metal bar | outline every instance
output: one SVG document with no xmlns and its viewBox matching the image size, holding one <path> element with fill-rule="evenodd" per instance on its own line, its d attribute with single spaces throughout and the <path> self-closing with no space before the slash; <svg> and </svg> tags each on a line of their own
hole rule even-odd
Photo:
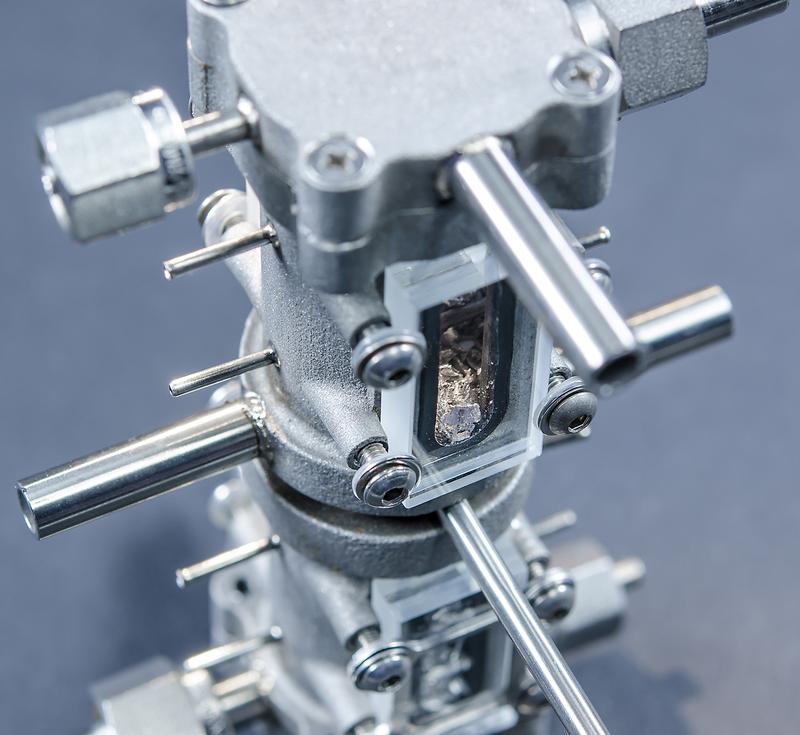
<svg viewBox="0 0 800 735">
<path fill-rule="evenodd" d="M 183 669 L 188 672 L 204 669 L 211 669 L 257 651 L 267 644 L 282 641 L 282 630 L 275 625 L 266 635 L 231 642 L 207 650 L 187 658 L 183 663 Z"/>
<path fill-rule="evenodd" d="M 278 363 L 277 352 L 271 347 L 264 350 L 238 358 L 222 364 L 175 379 L 169 385 L 169 390 L 172 396 L 179 397 L 198 390 L 216 385 L 256 369 Z"/>
<path fill-rule="evenodd" d="M 531 524 L 534 533 L 541 538 L 546 538 L 558 534 L 575 526 L 578 520 L 576 512 L 570 509 L 566 509 Z"/>
<path fill-rule="evenodd" d="M 240 142 L 250 137 L 251 133 L 251 124 L 245 115 L 237 109 L 221 112 L 214 112 L 187 120 L 183 124 L 184 129 L 190 148 L 195 155 L 211 152 L 220 148 Z"/>
<path fill-rule="evenodd" d="M 789 0 L 697 0 L 703 15 L 709 37 L 717 36 L 748 24 L 759 21 L 766 17 L 783 12 L 788 8 Z"/>
<path fill-rule="evenodd" d="M 23 480 L 17 484 L 19 501 L 29 528 L 36 537 L 41 539 L 220 472 L 259 456 L 259 434 L 244 401 L 237 401 L 179 422 L 149 434 Z"/>
<path fill-rule="evenodd" d="M 542 691 L 570 735 L 600 735 L 608 732 L 525 596 L 516 584 L 511 573 L 495 548 L 468 501 L 463 500 L 440 512 L 443 524 L 450 534 L 457 548 L 513 642 Z"/>
<path fill-rule="evenodd" d="M 167 280 L 171 280 L 210 264 L 240 255 L 268 244 L 275 246 L 279 243 L 276 229 L 271 223 L 252 232 L 233 239 L 223 241 L 171 259 L 163 263 L 164 275 Z"/>
<path fill-rule="evenodd" d="M 538 194 L 530 188 L 498 139 L 487 138 L 468 146 L 452 165 L 452 186 L 455 197 L 484 226 L 489 242 L 505 267 L 516 294 L 532 315 L 541 321 L 584 379 L 593 384 L 613 384 L 636 375 L 640 355 L 633 334 L 607 296 L 588 272 L 563 226 Z"/>
<path fill-rule="evenodd" d="M 280 539 L 276 534 L 267 539 L 261 539 L 221 553 L 215 556 L 185 568 L 177 569 L 176 574 L 176 583 L 179 588 L 184 588 L 189 584 L 223 570 L 252 559 L 262 554 L 280 548 Z"/>
<path fill-rule="evenodd" d="M 628 322 L 643 350 L 644 361 L 647 366 L 666 360 L 728 337 L 733 333 L 733 309 L 730 299 L 719 286 L 710 286 L 661 305 L 638 313 L 629 318 Z"/>
</svg>

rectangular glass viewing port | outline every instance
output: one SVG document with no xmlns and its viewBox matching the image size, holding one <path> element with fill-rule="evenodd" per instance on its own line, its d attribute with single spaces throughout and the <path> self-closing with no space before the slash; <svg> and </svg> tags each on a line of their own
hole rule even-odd
<svg viewBox="0 0 800 735">
<path fill-rule="evenodd" d="M 422 375 L 400 388 L 381 393 L 381 418 L 392 453 L 413 453 L 424 467 L 421 482 L 404 504 L 412 508 L 539 456 L 543 438 L 535 422 L 535 410 L 547 393 L 553 340 L 516 301 L 501 265 L 485 245 L 478 245 L 436 260 L 396 264 L 385 271 L 384 297 L 394 327 L 421 331 L 427 340 L 428 356 Z"/>
</svg>

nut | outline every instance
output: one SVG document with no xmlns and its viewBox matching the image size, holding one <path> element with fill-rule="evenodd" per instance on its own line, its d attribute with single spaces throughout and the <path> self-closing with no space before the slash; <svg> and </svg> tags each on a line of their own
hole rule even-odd
<svg viewBox="0 0 800 735">
<path fill-rule="evenodd" d="M 192 159 L 181 121 L 172 103 L 162 90 L 157 89 L 134 96 L 123 92 L 115 92 L 45 114 L 36 122 L 43 182 L 54 212 L 63 229 L 76 239 L 84 242 L 154 220 L 186 202 L 193 195 L 194 185 Z"/>
<path fill-rule="evenodd" d="M 706 29 L 702 13 L 694 0 L 594 0 L 607 24 L 613 54 L 623 73 L 623 104 L 626 109 L 640 108 L 686 93 L 703 85 L 707 79 L 708 61 L 708 49 Z"/>
</svg>

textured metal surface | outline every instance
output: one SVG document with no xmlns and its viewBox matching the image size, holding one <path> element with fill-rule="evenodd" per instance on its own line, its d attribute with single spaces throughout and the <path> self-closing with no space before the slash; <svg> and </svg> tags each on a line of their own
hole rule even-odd
<svg viewBox="0 0 800 735">
<path fill-rule="evenodd" d="M 488 132 L 511 136 L 529 172 L 551 204 L 572 207 L 593 205 L 607 192 L 616 125 L 616 99 L 576 104 L 550 83 L 550 66 L 563 56 L 586 49 L 563 0 L 547 0 L 534 5 L 520 0 L 490 7 L 473 0 L 456 14 L 435 3 L 321 2 L 305 18 L 304 34 L 296 34 L 296 9 L 277 2 L 250 3 L 221 11 L 194 0 L 189 5 L 193 98 L 212 104 L 230 103 L 235 85 L 243 88 L 260 113 L 262 144 L 267 160 L 245 146 L 234 155 L 272 216 L 284 225 L 293 225 L 298 216 L 303 240 L 303 265 L 307 282 L 333 292 L 362 290 L 387 262 L 445 253 L 472 244 L 452 208 L 445 207 L 433 182 L 443 163 L 464 143 Z M 316 153 L 334 134 L 343 134 L 369 152 L 369 165 L 347 181 L 331 185 L 319 175 Z M 260 34 L 253 30 L 266 23 L 272 31 L 268 62 Z M 487 33 L 504 40 L 501 51 L 473 40 Z M 287 185 L 298 182 L 296 209 Z M 330 248 L 328 241 L 349 241 L 346 248 Z M 297 78 L 298 64 L 305 72 Z"/>
<path fill-rule="evenodd" d="M 456 561 L 457 555 L 434 514 L 404 518 L 369 516 L 360 512 L 354 513 L 321 504 L 265 475 L 263 466 L 256 462 L 242 468 L 244 483 L 258 490 L 256 496 L 272 526 L 285 543 L 317 562 L 357 577 L 400 577 L 417 575 Z M 476 511 L 490 534 L 495 538 L 505 530 L 524 504 L 530 483 L 531 467 L 521 466 L 467 490 L 476 494 L 474 500 Z"/>
<path fill-rule="evenodd" d="M 702 86 L 706 82 L 708 63 L 708 50 L 705 25 L 702 14 L 695 0 L 594 0 L 608 26 L 612 52 L 623 74 L 623 102 L 626 109 L 636 109 L 672 98 Z"/>
</svg>

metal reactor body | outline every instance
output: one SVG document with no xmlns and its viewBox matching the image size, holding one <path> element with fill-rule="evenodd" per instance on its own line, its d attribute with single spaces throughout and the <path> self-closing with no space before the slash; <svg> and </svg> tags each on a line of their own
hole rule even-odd
<svg viewBox="0 0 800 735">
<path fill-rule="evenodd" d="M 534 483 L 534 461 L 549 443 L 587 435 L 600 401 L 654 365 L 731 335 L 733 307 L 721 287 L 713 286 L 629 314 L 613 301 L 610 267 L 594 255 L 609 231 L 577 237 L 554 210 L 591 208 L 609 192 L 619 117 L 701 87 L 707 78 L 709 37 L 786 9 L 787 0 L 526 0 L 439 2 L 424 0 L 188 0 L 191 118 L 184 121 L 164 91 L 116 92 L 40 116 L 36 128 L 44 186 L 60 224 L 74 239 L 86 243 L 157 219 L 194 198 L 196 156 L 227 147 L 246 181 L 240 190 L 215 191 L 200 206 L 203 247 L 163 263 L 167 280 L 224 260 L 252 303 L 238 357 L 171 382 L 173 396 L 218 385 L 207 412 L 19 482 L 16 490 L 29 529 L 40 539 L 215 474 L 225 474 L 210 503 L 211 520 L 228 532 L 230 550 L 176 572 L 179 587 L 208 579 L 212 614 L 211 647 L 177 665 L 160 658 L 100 683 L 93 690 L 98 719 L 93 735 L 227 735 L 254 726 L 273 735 L 472 735 L 545 733 L 555 715 L 569 734 L 593 735 L 609 732 L 564 660 L 563 652 L 614 632 L 625 612 L 627 591 L 645 576 L 639 559 L 614 560 L 596 543 L 557 544 L 555 535 L 576 521 L 570 512 L 531 522 L 522 512 Z"/>
</svg>

